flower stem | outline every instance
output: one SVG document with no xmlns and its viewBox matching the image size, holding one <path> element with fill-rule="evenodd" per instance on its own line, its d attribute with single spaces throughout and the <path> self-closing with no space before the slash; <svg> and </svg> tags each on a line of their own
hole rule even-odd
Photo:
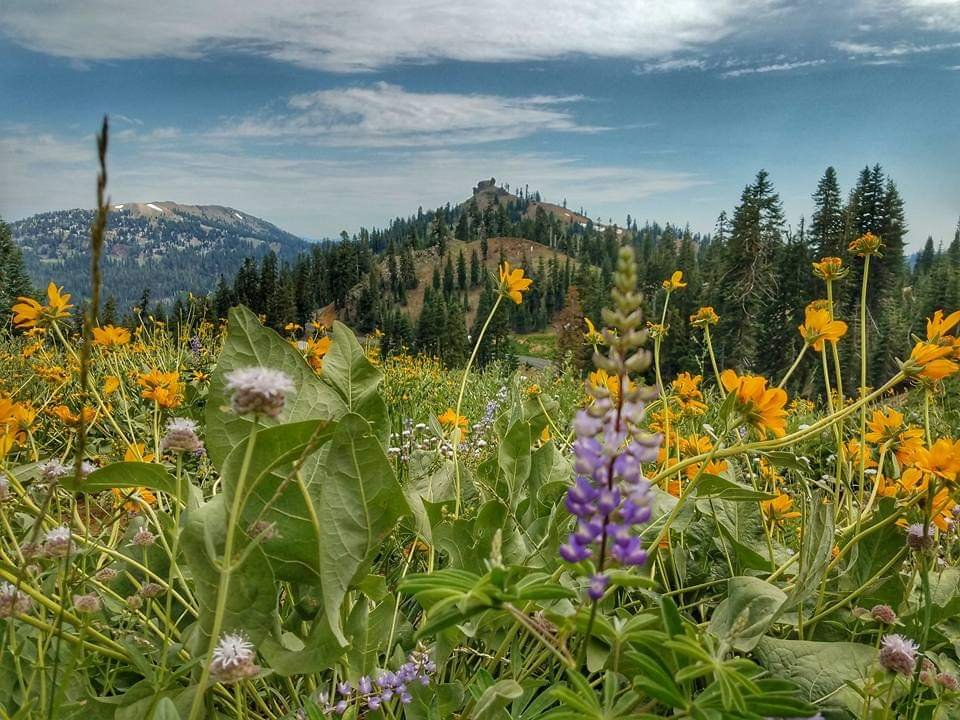
<svg viewBox="0 0 960 720">
<path fill-rule="evenodd" d="M 218 587 L 216 605 L 207 650 L 203 658 L 201 675 L 191 708 L 188 720 L 196 720 L 199 716 L 205 695 L 206 685 L 209 679 L 211 658 L 219 639 L 224 617 L 229 590 L 231 575 L 235 567 L 232 560 L 234 539 L 245 492 L 244 487 L 252 460 L 258 427 L 258 419 L 254 417 L 239 477 L 235 488 L 229 516 L 227 518 L 224 551 Z"/>
<path fill-rule="evenodd" d="M 471 368 L 474 362 L 484 336 L 504 297 L 502 294 L 498 294 L 497 298 L 476 340 L 472 353 L 464 370 L 455 410 L 458 423 L 460 415 L 465 389 Z M 458 447 L 460 443 L 460 437 L 453 444 L 453 457 L 455 481 L 455 499 L 454 518 L 459 517 L 462 499 L 460 468 L 458 457 Z"/>
</svg>

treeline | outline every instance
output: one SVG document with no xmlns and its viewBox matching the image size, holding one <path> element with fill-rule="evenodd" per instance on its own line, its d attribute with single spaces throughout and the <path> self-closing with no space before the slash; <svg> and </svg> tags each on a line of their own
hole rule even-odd
<svg viewBox="0 0 960 720">
<path fill-rule="evenodd" d="M 650 322 L 660 322 L 664 294 L 659 284 L 675 270 L 682 269 L 687 286 L 672 295 L 666 319 L 669 334 L 663 346 L 663 373 L 668 377 L 682 370 L 701 371 L 705 357 L 702 333 L 689 327 L 688 318 L 700 306 L 711 305 L 721 317 L 713 336 L 719 364 L 778 378 L 792 363 L 803 343 L 797 330 L 808 302 L 825 297 L 825 284 L 811 273 L 811 263 L 825 256 L 841 257 L 851 273 L 835 285 L 834 298 L 839 316 L 850 324 L 848 336 L 840 345 L 849 388 L 857 387 L 859 294 L 863 261 L 847 252 L 849 242 L 869 231 L 883 239 L 884 249 L 871 263 L 867 300 L 868 382 L 875 384 L 891 374 L 909 344 L 910 333 L 923 333 L 923 319 L 936 309 L 960 307 L 960 227 L 948 247 L 938 247 L 930 238 L 915 260 L 905 257 L 906 225 L 903 202 L 894 181 L 878 165 L 864 168 L 845 194 L 834 168 L 828 168 L 812 193 L 814 213 L 790 227 L 771 179 L 763 170 L 744 189 L 735 208 L 720 213 L 712 233 L 700 235 L 683 226 L 650 222 L 640 226 L 629 215 L 624 225 L 569 222 L 542 207 L 537 194 L 492 194 L 458 207 L 447 206 L 392 221 L 388 227 L 317 244 L 287 262 L 270 252 L 261 258 L 245 258 L 235 276 L 221 275 L 215 290 L 199 302 L 202 314 L 223 318 L 232 304 L 245 303 L 279 331 L 292 323 L 306 328 L 320 309 L 330 306 L 360 333 L 380 332 L 383 353 L 405 350 L 439 355 L 450 367 L 463 364 L 496 297 L 495 280 L 486 268 L 492 265 L 488 239 L 505 236 L 521 238 L 555 249 L 547 261 L 520 262 L 535 284 L 521 306 L 506 302 L 489 329 L 478 357 L 481 362 L 510 353 L 510 333 L 546 329 L 550 324 L 561 330 L 560 351 L 571 354 L 570 330 L 583 331 L 583 316 L 600 325 L 600 312 L 608 296 L 617 251 L 622 243 L 634 244 Z M 818 359 L 811 353 L 792 377 L 793 390 L 815 391 L 819 375 Z M 186 318 L 187 304 L 181 301 L 152 310 L 154 317 Z M 123 321 L 109 302 L 104 310 L 110 321 Z M 408 302 L 415 291 L 424 294 L 419 308 Z M 149 296 L 144 294 L 137 307 L 148 308 Z M 471 243 L 452 250 L 452 239 Z"/>
</svg>

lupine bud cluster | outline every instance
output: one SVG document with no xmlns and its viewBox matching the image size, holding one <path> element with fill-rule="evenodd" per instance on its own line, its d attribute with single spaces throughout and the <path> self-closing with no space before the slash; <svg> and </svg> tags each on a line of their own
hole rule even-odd
<svg viewBox="0 0 960 720">
<path fill-rule="evenodd" d="M 355 685 L 345 681 L 337 685 L 335 696 L 330 699 L 324 692 L 317 697 L 325 714 L 339 716 L 345 714 L 350 707 L 355 707 L 360 717 L 365 713 L 379 710 L 387 703 L 395 699 L 404 705 L 409 704 L 413 699 L 408 689 L 416 684 L 428 686 L 436 667 L 429 654 L 421 645 L 408 656 L 407 662 L 400 666 L 396 672 L 385 671 L 376 677 L 361 676 Z"/>
<path fill-rule="evenodd" d="M 574 444 L 576 478 L 566 497 L 566 507 L 577 519 L 576 528 L 559 551 L 564 560 L 574 563 L 592 559 L 595 570 L 589 581 L 587 593 L 592 600 L 601 599 L 610 581 L 604 570 L 612 563 L 627 566 L 643 565 L 648 557 L 637 534 L 638 526 L 648 522 L 651 516 L 649 485 L 642 474 L 642 463 L 656 461 L 661 438 L 642 431 L 645 402 L 657 396 L 655 389 L 635 387 L 629 380 L 629 372 L 641 372 L 650 365 L 649 353 L 640 347 L 646 342 L 646 332 L 642 330 L 641 297 L 637 291 L 636 269 L 632 249 L 621 248 L 612 294 L 614 310 L 604 310 L 604 338 L 609 350 L 607 357 L 595 352 L 594 364 L 619 380 L 618 390 L 588 384 L 587 391 L 593 398 L 593 404 L 577 413 L 573 423 L 577 439 Z"/>
</svg>

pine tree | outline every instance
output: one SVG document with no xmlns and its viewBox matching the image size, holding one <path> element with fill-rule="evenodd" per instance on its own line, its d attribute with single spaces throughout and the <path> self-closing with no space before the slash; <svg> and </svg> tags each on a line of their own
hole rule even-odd
<svg viewBox="0 0 960 720">
<path fill-rule="evenodd" d="M 457 288 L 462 292 L 467 290 L 467 274 L 465 258 L 462 249 L 458 253 L 456 272 L 457 274 Z"/>
<path fill-rule="evenodd" d="M 924 275 L 930 272 L 933 266 L 936 257 L 936 253 L 932 236 L 928 236 L 927 240 L 922 251 L 917 258 L 914 269 L 915 276 Z"/>
<path fill-rule="evenodd" d="M 221 273 L 219 280 L 214 296 L 214 310 L 218 318 L 223 319 L 227 317 L 229 309 L 236 303 L 234 293 L 227 284 L 223 275 Z"/>
<path fill-rule="evenodd" d="M 14 243 L 10 229 L 0 218 L 0 312 L 6 320 L 12 306 L 19 296 L 31 296 L 35 293 L 25 268 L 21 252 L 18 246 Z"/>
<path fill-rule="evenodd" d="M 455 232 L 455 236 L 457 239 L 466 242 L 469 238 L 469 233 L 468 214 L 465 212 L 461 212 Z"/>
<path fill-rule="evenodd" d="M 448 255 L 445 262 L 443 277 L 443 290 L 445 297 L 450 297 L 454 291 L 455 285 L 455 280 L 453 264 L 450 256 Z"/>
<path fill-rule="evenodd" d="M 449 368 L 460 367 L 466 362 L 468 351 L 468 345 L 465 313 L 461 304 L 454 299 L 452 299 L 446 303 L 446 315 L 441 347 L 441 357 L 445 366 Z"/>
<path fill-rule="evenodd" d="M 400 276 L 403 287 L 408 290 L 415 289 L 418 285 L 418 280 L 415 267 L 412 249 L 412 246 L 409 242 L 404 248 L 400 261 Z"/>
<path fill-rule="evenodd" d="M 470 268 L 470 286 L 475 287 L 479 284 L 480 276 L 479 259 L 475 248 L 471 251 Z M 958 239 L 958 246 L 960 246 L 960 239 Z M 958 238 L 960 238 L 960 233 L 958 233 Z"/>
<path fill-rule="evenodd" d="M 722 344 L 727 364 L 735 364 L 742 368 L 753 368 L 760 351 L 757 320 L 758 312 L 776 295 L 777 281 L 773 260 L 781 239 L 784 222 L 780 198 L 775 192 L 766 171 L 760 170 L 753 184 L 745 187 L 740 204 L 735 210 L 727 250 L 722 292 L 721 332 L 718 336 L 726 339 Z"/>
<path fill-rule="evenodd" d="M 441 207 L 436 211 L 431 231 L 431 238 L 438 247 L 441 258 L 446 254 L 447 240 L 447 236 L 448 230 L 444 218 L 444 212 Z"/>
<path fill-rule="evenodd" d="M 846 249 L 844 241 L 845 226 L 842 199 L 835 169 L 831 166 L 827 168 L 813 196 L 815 206 L 810 229 L 810 243 L 813 255 L 818 259 L 824 257 L 846 257 Z"/>
</svg>

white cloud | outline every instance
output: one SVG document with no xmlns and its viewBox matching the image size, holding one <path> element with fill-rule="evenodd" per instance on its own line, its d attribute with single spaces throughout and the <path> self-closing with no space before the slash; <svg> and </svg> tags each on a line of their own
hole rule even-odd
<svg viewBox="0 0 960 720">
<path fill-rule="evenodd" d="M 689 172 L 597 163 L 566 155 L 503 150 L 423 149 L 380 151 L 363 159 L 343 160 L 327 159 L 323 153 L 256 155 L 200 147 L 158 143 L 120 145 L 108 160 L 111 181 L 108 190 L 115 203 L 172 200 L 187 203 L 228 205 L 263 217 L 286 229 L 312 237 L 333 236 L 342 229 L 356 230 L 361 224 L 382 226 L 398 215 L 407 216 L 419 206 L 428 207 L 464 200 L 478 179 L 492 176 L 515 185 L 525 183 L 542 191 L 547 200 L 582 205 L 594 216 L 622 218 L 628 212 L 636 213 L 655 198 L 710 184 L 704 177 Z M 14 219 L 45 210 L 93 205 L 96 164 L 92 149 L 88 157 L 75 152 L 85 144 L 43 137 L 35 148 L 28 135 L 20 138 L 25 163 L 8 174 L 6 164 L 0 174 L 0 215 Z M 67 163 L 56 163 L 57 148 L 69 151 Z M 47 158 L 38 164 L 25 158 Z"/>
<path fill-rule="evenodd" d="M 363 71 L 403 62 L 429 62 L 445 59 L 486 62 L 545 59 L 581 54 L 600 57 L 657 58 L 722 40 L 743 26 L 744 20 L 756 21 L 782 4 L 779 0 L 592 0 L 540 0 L 534 4 L 503 0 L 464 2 L 426 0 L 288 0 L 273 3 L 260 0 L 168 0 L 160 6 L 149 0 L 88 0 L 65 3 L 55 0 L 8 0 L 0 24 L 12 40 L 32 49 L 77 60 L 96 60 L 156 57 L 199 57 L 222 48 L 234 49 L 304 66 L 336 71 Z"/>
<path fill-rule="evenodd" d="M 633 70 L 634 74 L 641 75 L 666 73 L 670 72 L 688 70 L 703 70 L 707 69 L 708 65 L 703 59 L 693 58 L 675 58 L 655 62 L 639 64 Z"/>
<path fill-rule="evenodd" d="M 786 72 L 798 69 L 813 67 L 825 64 L 827 61 L 823 59 L 775 63 L 757 66 L 740 68 L 722 73 L 722 77 L 737 77 L 752 74 L 762 74 L 774 72 Z"/>
<path fill-rule="evenodd" d="M 605 128 L 580 125 L 565 107 L 585 100 L 579 96 L 547 96 L 509 97 L 475 94 L 409 92 L 401 87 L 381 82 L 372 85 L 325 90 L 296 95 L 288 99 L 282 111 L 271 109 L 227 123 L 211 133 L 211 137 L 250 140 L 290 140 L 345 147 L 450 146 L 516 139 L 541 131 L 576 132 L 595 132 Z"/>
<path fill-rule="evenodd" d="M 951 50 L 960 48 L 960 42 L 950 42 L 930 44 L 917 44 L 906 42 L 897 42 L 886 45 L 848 41 L 838 41 L 831 44 L 834 48 L 853 57 L 870 56 L 878 58 L 898 58 L 911 55 Z"/>
</svg>

